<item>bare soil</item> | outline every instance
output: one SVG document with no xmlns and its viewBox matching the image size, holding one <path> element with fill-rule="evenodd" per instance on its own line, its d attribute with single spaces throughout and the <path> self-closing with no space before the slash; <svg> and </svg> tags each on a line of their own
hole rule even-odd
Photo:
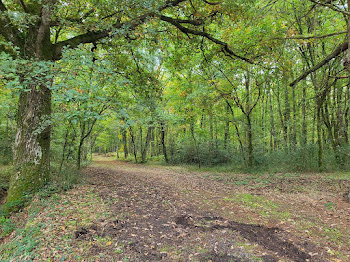
<svg viewBox="0 0 350 262">
<path fill-rule="evenodd" d="M 181 169 L 138 165 L 120 161 L 97 161 L 94 166 L 89 167 L 84 170 L 90 185 L 109 207 L 112 215 L 105 219 L 100 219 L 90 226 L 78 228 L 74 233 L 75 241 L 90 242 L 98 238 L 108 238 L 113 245 L 92 245 L 85 255 L 86 258 L 99 256 L 99 261 L 279 261 L 350 261 L 349 251 L 350 205 L 341 199 L 343 192 L 348 185 L 348 181 L 334 182 L 313 177 L 314 181 L 303 177 L 271 179 L 262 185 L 253 181 L 248 185 L 225 180 L 214 179 L 206 173 L 190 172 Z M 302 186 L 302 190 L 297 191 L 298 186 Z M 338 186 L 339 182 L 345 185 Z"/>
</svg>

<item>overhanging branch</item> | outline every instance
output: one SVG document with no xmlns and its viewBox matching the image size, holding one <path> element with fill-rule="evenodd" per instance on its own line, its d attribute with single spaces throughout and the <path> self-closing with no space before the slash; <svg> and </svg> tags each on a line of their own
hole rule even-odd
<svg viewBox="0 0 350 262">
<path fill-rule="evenodd" d="M 344 43 L 340 45 L 329 55 L 320 62 L 315 66 L 306 71 L 300 76 L 290 84 L 290 86 L 294 86 L 299 82 L 307 77 L 307 76 L 316 71 L 322 67 L 333 59 L 340 55 L 343 52 L 348 49 L 348 44 L 349 43 L 345 42 Z"/>
<path fill-rule="evenodd" d="M 273 39 L 280 40 L 304 40 L 317 39 L 321 39 L 329 37 L 337 36 L 342 34 L 346 34 L 348 32 L 346 31 L 340 31 L 342 32 L 337 32 L 324 35 L 305 36 L 296 36 L 281 38 L 275 38 Z"/>
<path fill-rule="evenodd" d="M 225 52 L 234 57 L 254 65 L 254 62 L 250 60 L 250 59 L 237 54 L 230 49 L 227 43 L 224 42 L 220 40 L 205 32 L 192 29 L 182 26 L 181 21 L 182 20 L 176 19 L 162 15 L 158 17 L 163 21 L 167 22 L 173 25 L 179 29 L 183 33 L 188 35 L 189 34 L 194 35 L 201 36 L 221 46 Z"/>
<path fill-rule="evenodd" d="M 345 15 L 349 16 L 350 14 L 349 12 L 342 10 L 333 5 L 328 3 L 324 3 L 314 0 L 309 0 L 315 4 L 321 5 L 322 6 L 327 7 L 334 11 L 339 12 Z"/>
<path fill-rule="evenodd" d="M 114 30 L 123 28 L 124 27 L 129 29 L 127 30 L 134 30 L 138 26 L 144 23 L 147 19 L 156 15 L 156 12 L 148 12 L 130 21 L 123 23 L 117 22 L 113 27 L 113 29 L 97 31 L 88 32 L 74 37 L 64 41 L 59 42 L 54 45 L 55 51 L 54 59 L 59 59 L 61 56 L 63 47 L 69 46 L 73 48 L 77 47 L 79 44 L 90 43 L 109 37 Z M 175 0 L 173 1 L 169 1 L 164 5 L 160 7 L 157 11 L 160 12 L 168 8 L 176 6 L 183 2 L 188 0 Z"/>
</svg>

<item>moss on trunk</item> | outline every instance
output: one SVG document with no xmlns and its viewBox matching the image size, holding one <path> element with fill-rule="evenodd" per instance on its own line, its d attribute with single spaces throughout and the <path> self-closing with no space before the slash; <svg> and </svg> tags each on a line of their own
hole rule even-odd
<svg viewBox="0 0 350 262">
<path fill-rule="evenodd" d="M 17 201 L 21 201 L 26 195 L 35 191 L 44 185 L 48 179 L 50 163 L 49 153 L 50 149 L 50 133 L 51 125 L 50 121 L 51 107 L 51 92 L 45 85 L 38 88 L 34 85 L 29 92 L 22 92 L 19 100 L 18 115 L 18 122 L 17 133 L 14 146 L 14 153 L 15 171 L 11 178 L 9 192 L 8 190 L 7 202 Z"/>
</svg>

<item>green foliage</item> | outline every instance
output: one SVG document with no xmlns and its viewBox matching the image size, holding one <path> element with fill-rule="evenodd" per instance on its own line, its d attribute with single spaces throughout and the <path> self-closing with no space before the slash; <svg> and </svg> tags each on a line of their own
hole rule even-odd
<svg viewBox="0 0 350 262">
<path fill-rule="evenodd" d="M 35 252 L 35 248 L 39 246 L 40 242 L 40 237 L 41 233 L 40 233 L 44 226 L 43 224 L 36 224 L 32 225 L 30 224 L 24 228 L 20 228 L 16 230 L 16 238 L 8 244 L 0 246 L 0 259 L 4 261 L 12 261 L 10 260 L 24 261 L 33 260 L 36 256 Z"/>
<path fill-rule="evenodd" d="M 0 216 L 0 238 L 4 237 L 10 234 L 15 229 L 15 225 L 10 218 L 6 218 L 5 216 Z"/>
<path fill-rule="evenodd" d="M 297 0 L 289 1 L 226 1 L 214 5 L 201 1 L 180 1 L 173 6 L 165 5 L 166 1 L 119 1 L 117 5 L 111 1 L 83 1 L 57 2 L 54 7 L 49 5 L 43 6 L 43 2 L 28 1 L 25 8 L 17 1 L 6 1 L 3 22 L 11 27 L 0 25 L 0 164 L 9 164 L 13 161 L 12 150 L 16 140 L 18 108 L 24 108 L 23 95 L 47 87 L 50 93 L 46 100 L 52 99 L 52 114 L 42 119 L 33 134 L 38 137 L 47 127 L 52 127 L 51 152 L 51 164 L 57 177 L 63 177 L 59 187 L 70 187 L 77 179 L 69 166 L 88 164 L 94 152 L 104 153 L 113 152 L 132 161 L 163 160 L 176 164 L 191 164 L 201 166 L 227 166 L 231 169 L 249 172 L 301 172 L 350 170 L 349 119 L 349 87 L 343 74 L 343 52 L 292 88 L 290 83 L 309 68 L 321 61 L 343 41 L 347 21 L 341 13 L 320 6 L 316 9 L 311 2 Z M 42 8 L 51 8 L 50 29 L 46 31 L 41 50 L 32 36 L 32 32 L 44 13 Z M 32 189 L 41 186 L 38 179 Z M 36 170 L 27 180 L 35 179 Z M 17 31 L 19 39 L 11 35 Z M 339 8 L 349 8 L 340 3 Z"/>
<path fill-rule="evenodd" d="M 209 166 L 225 164 L 231 163 L 234 155 L 230 151 L 215 147 L 209 143 L 203 143 L 198 145 L 198 149 L 191 141 L 182 141 L 179 145 L 175 154 L 171 157 L 171 162 L 175 164 L 200 164 L 204 166 Z"/>
</svg>

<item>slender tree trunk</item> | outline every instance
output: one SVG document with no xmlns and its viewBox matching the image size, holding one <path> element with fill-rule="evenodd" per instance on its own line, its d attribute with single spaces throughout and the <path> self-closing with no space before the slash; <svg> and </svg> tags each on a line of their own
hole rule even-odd
<svg viewBox="0 0 350 262">
<path fill-rule="evenodd" d="M 348 85 L 347 88 L 345 96 L 344 109 L 345 113 L 344 114 L 344 128 L 343 133 L 344 131 L 345 144 L 349 144 L 349 137 L 348 133 L 349 127 L 349 115 L 350 107 L 349 103 L 350 95 L 350 85 Z"/>
<path fill-rule="evenodd" d="M 278 84 L 277 86 L 277 100 L 278 110 L 280 118 L 281 125 L 282 127 L 284 143 L 285 147 L 287 147 L 288 142 L 287 125 L 283 115 L 281 107 L 280 94 L 280 89 Z"/>
<path fill-rule="evenodd" d="M 289 93 L 289 86 L 286 86 L 285 89 L 285 103 L 284 120 L 284 129 L 285 129 L 284 133 L 286 137 L 286 145 L 288 145 L 288 147 L 286 148 L 290 149 L 291 147 L 292 139 L 290 129 L 290 110 Z M 289 133 L 289 143 L 287 142 L 288 140 L 288 131 Z"/>
<path fill-rule="evenodd" d="M 98 135 L 97 133 L 95 136 L 91 137 L 90 148 L 90 161 L 94 160 L 93 159 L 93 153 L 96 142 Z"/>
<path fill-rule="evenodd" d="M 297 144 L 297 115 L 296 100 L 295 87 L 293 87 L 292 92 L 292 103 L 293 117 L 292 140 L 292 147 L 294 150 Z"/>
<path fill-rule="evenodd" d="M 219 146 L 218 143 L 218 128 L 216 119 L 214 119 L 215 123 L 215 148 L 217 151 Z"/>
<path fill-rule="evenodd" d="M 129 130 L 130 135 L 133 148 L 133 152 L 135 161 L 136 164 L 137 162 L 137 151 L 134 135 L 133 130 L 131 126 L 130 125 Z"/>
<path fill-rule="evenodd" d="M 276 150 L 277 146 L 277 141 L 276 136 L 275 125 L 274 114 L 272 100 L 272 93 L 271 95 L 272 90 L 270 88 L 269 95 L 270 113 L 270 118 L 271 132 L 271 136 L 270 145 L 271 151 L 272 151 Z"/>
<path fill-rule="evenodd" d="M 314 110 L 314 114 L 312 115 L 314 115 L 313 120 L 312 131 L 311 144 L 313 144 L 314 146 L 315 142 L 315 134 L 317 131 L 316 125 L 317 125 L 316 123 L 317 119 L 316 114 L 317 116 L 317 110 Z"/>
<path fill-rule="evenodd" d="M 62 151 L 62 157 L 60 162 L 59 173 L 61 173 L 63 165 L 65 158 L 65 154 L 68 141 L 69 133 L 69 128 L 67 128 L 65 133 L 63 146 Z"/>
<path fill-rule="evenodd" d="M 224 142 L 224 149 L 227 149 L 228 143 L 230 139 L 230 126 L 229 111 L 229 107 L 230 106 L 226 105 L 226 114 L 225 125 Z"/>
<path fill-rule="evenodd" d="M 155 129 L 153 126 L 151 133 L 151 157 L 154 157 L 155 155 Z"/>
<path fill-rule="evenodd" d="M 122 132 L 123 144 L 124 154 L 124 158 L 126 159 L 128 158 L 128 154 L 127 139 L 127 134 L 125 129 L 123 127 Z"/>
<path fill-rule="evenodd" d="M 77 153 L 77 169 L 80 170 L 81 164 L 81 156 L 82 148 L 84 141 L 84 136 L 85 132 L 86 124 L 84 121 L 82 124 L 81 122 L 81 130 L 79 142 Z"/>
<path fill-rule="evenodd" d="M 116 154 L 118 160 L 119 158 L 119 144 L 120 142 L 118 132 L 116 135 Z"/>
<path fill-rule="evenodd" d="M 209 151 L 209 155 L 212 155 L 214 140 L 213 121 L 213 117 L 212 112 L 210 112 L 209 117 L 209 130 L 210 136 Z"/>
<path fill-rule="evenodd" d="M 80 170 L 81 166 L 81 158 L 82 148 L 84 140 L 80 140 L 78 147 L 77 154 L 77 169 Z"/>
<path fill-rule="evenodd" d="M 306 106 L 307 108 L 306 101 L 306 95 L 307 97 L 306 88 L 306 83 L 304 83 L 303 88 L 302 105 L 302 135 L 301 144 L 304 148 L 307 144 L 307 128 L 306 111 Z"/>
<path fill-rule="evenodd" d="M 190 129 L 191 135 L 195 145 L 197 158 L 198 158 L 198 167 L 201 168 L 201 160 L 199 152 L 199 144 L 195 136 L 194 129 L 194 125 L 193 120 L 190 126 Z"/>
<path fill-rule="evenodd" d="M 150 142 L 151 136 L 152 127 L 148 127 L 146 139 L 145 144 L 143 148 L 142 155 L 142 161 L 143 163 L 146 162 L 147 153 Z"/>
<path fill-rule="evenodd" d="M 348 47 L 347 54 L 345 60 L 344 65 L 350 75 L 350 50 Z M 347 41 L 350 46 L 350 16 L 348 16 L 347 31 Z M 347 0 L 347 5 L 349 13 L 350 11 L 350 0 Z"/>
<path fill-rule="evenodd" d="M 164 157 L 164 158 L 167 164 L 169 162 L 167 154 L 167 152 L 165 138 L 165 126 L 163 122 L 160 123 L 161 127 L 161 137 L 162 149 Z"/>
<path fill-rule="evenodd" d="M 250 114 L 246 115 L 247 121 L 247 135 L 248 153 L 248 167 L 252 167 L 253 165 L 254 160 L 253 151 L 252 134 L 252 127 L 250 115 L 248 115 Z"/>
<path fill-rule="evenodd" d="M 140 139 L 140 152 L 143 152 L 143 132 L 142 127 L 141 125 L 139 129 Z"/>
<path fill-rule="evenodd" d="M 244 161 L 246 161 L 243 145 L 243 144 L 240 133 L 238 126 L 236 122 L 235 115 L 232 107 L 230 103 L 226 100 L 226 104 L 227 104 L 230 110 L 232 117 L 232 121 L 234 125 L 236 132 L 237 138 L 239 142 L 239 146 L 242 157 Z"/>
<path fill-rule="evenodd" d="M 321 118 L 321 109 L 318 103 L 317 105 L 316 111 L 317 119 L 317 135 L 318 153 L 318 167 L 321 171 L 323 168 L 323 153 L 322 136 Z"/>
</svg>

